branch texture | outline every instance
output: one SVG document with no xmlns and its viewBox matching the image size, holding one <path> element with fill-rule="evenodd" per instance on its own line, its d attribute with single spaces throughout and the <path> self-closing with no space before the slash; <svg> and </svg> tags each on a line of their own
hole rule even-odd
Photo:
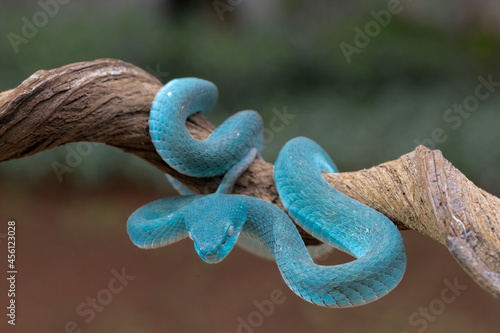
<svg viewBox="0 0 500 333">
<path fill-rule="evenodd" d="M 221 178 L 193 178 L 178 173 L 167 165 L 156 152 L 149 136 L 148 123 L 150 106 L 162 83 L 149 73 L 131 64 L 111 59 L 76 63 L 46 71 L 41 69 L 21 83 L 17 88 L 0 93 L 0 162 L 27 156 L 71 142 L 85 141 L 105 143 L 141 157 L 164 172 L 172 175 L 198 193 L 212 193 L 216 188 Z M 354 172 L 325 175 L 325 179 L 338 190 L 376 209 L 387 216 L 401 229 L 412 229 L 430 237 L 446 246 L 464 269 L 489 293 L 500 298 L 500 199 L 478 188 L 444 158 L 440 151 L 419 146 L 414 151 L 394 160 L 369 169 Z M 273 165 L 262 161 L 256 160 L 236 184 L 234 192 L 264 199 L 282 208 L 273 180 Z M 214 126 L 202 115 L 196 114 L 189 119 L 186 125 L 193 136 L 199 139 L 205 138 L 214 130 Z M 317 240 L 300 230 L 306 244 L 317 244 Z"/>
</svg>

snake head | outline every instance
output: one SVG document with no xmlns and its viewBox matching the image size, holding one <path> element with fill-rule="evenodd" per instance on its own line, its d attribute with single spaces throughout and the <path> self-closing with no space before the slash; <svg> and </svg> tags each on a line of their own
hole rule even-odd
<svg viewBox="0 0 500 333">
<path fill-rule="evenodd" d="M 247 212 L 246 205 L 234 195 L 220 194 L 213 194 L 203 197 L 193 202 L 186 211 L 184 216 L 186 227 L 189 233 L 189 237 L 193 240 L 195 249 L 202 260 L 208 263 L 218 263 L 227 256 L 234 246 L 246 220 L 247 216 Z"/>
</svg>

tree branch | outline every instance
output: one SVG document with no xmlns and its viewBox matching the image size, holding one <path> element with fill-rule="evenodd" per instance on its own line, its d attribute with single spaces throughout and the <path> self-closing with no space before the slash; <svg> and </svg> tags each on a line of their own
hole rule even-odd
<svg viewBox="0 0 500 333">
<path fill-rule="evenodd" d="M 218 184 L 221 178 L 192 178 L 178 173 L 167 165 L 156 152 L 150 139 L 148 127 L 149 110 L 155 95 L 162 85 L 154 76 L 131 64 L 111 59 L 102 59 L 94 61 L 77 63 L 46 71 L 40 69 L 16 88 L 0 93 L 0 162 L 27 156 L 71 142 L 85 141 L 105 143 L 141 157 L 164 172 L 172 175 L 197 192 L 202 193 L 212 193 Z M 478 188 L 444 158 L 440 151 L 419 146 L 414 151 L 394 160 L 369 169 L 354 172 L 325 175 L 325 179 L 338 190 L 376 209 L 386 215 L 401 229 L 417 230 L 446 246 L 459 263 L 483 288 L 496 297 L 500 297 L 500 199 Z M 282 207 L 273 180 L 273 165 L 257 159 L 236 184 L 234 192 L 261 198 Z M 188 119 L 187 126 L 191 134 L 198 139 L 206 138 L 215 128 L 203 115 L 197 114 Z M 300 230 L 305 242 L 314 245 L 317 240 Z"/>
</svg>

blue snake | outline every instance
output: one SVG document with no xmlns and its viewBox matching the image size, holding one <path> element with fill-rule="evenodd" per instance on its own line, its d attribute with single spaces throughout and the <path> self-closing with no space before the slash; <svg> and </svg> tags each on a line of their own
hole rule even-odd
<svg viewBox="0 0 500 333">
<path fill-rule="evenodd" d="M 211 82 L 195 78 L 184 78 L 170 81 L 157 94 L 152 105 L 149 122 L 151 139 L 160 156 L 173 168 L 184 174 L 196 177 L 224 176 L 216 192 L 209 195 L 195 195 L 180 186 L 182 196 L 161 199 L 145 205 L 134 212 L 127 222 L 128 233 L 134 245 L 145 249 L 161 247 L 188 237 L 193 240 L 196 252 L 206 263 L 217 263 L 224 259 L 234 246 L 240 235 L 257 239 L 269 249 L 285 282 L 296 295 L 311 303 L 328 307 L 349 307 L 362 305 L 376 300 L 391 291 L 401 280 L 406 266 L 405 250 L 400 233 L 391 221 L 379 212 L 346 196 L 328 184 L 322 177 L 323 172 L 337 172 L 337 168 L 325 151 L 312 140 L 302 137 L 291 139 L 281 150 L 274 166 L 274 178 L 281 202 L 295 222 L 316 238 L 355 257 L 352 261 L 340 265 L 324 266 L 316 264 L 309 254 L 299 233 L 290 217 L 275 205 L 254 197 L 231 194 L 235 181 L 262 151 L 262 120 L 255 111 L 241 111 L 226 120 L 205 140 L 196 140 L 187 131 L 185 123 L 189 115 L 199 112 L 206 114 L 216 104 L 217 88 Z"/>
</svg>

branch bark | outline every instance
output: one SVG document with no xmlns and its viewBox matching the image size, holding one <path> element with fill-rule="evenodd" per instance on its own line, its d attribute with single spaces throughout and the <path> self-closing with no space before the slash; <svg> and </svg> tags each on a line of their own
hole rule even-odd
<svg viewBox="0 0 500 333">
<path fill-rule="evenodd" d="M 167 165 L 156 152 L 151 142 L 148 127 L 149 110 L 155 95 L 162 85 L 154 76 L 131 64 L 110 59 L 76 63 L 46 71 L 41 69 L 21 83 L 17 88 L 0 93 L 0 162 L 27 156 L 71 142 L 85 141 L 105 143 L 141 157 L 164 172 L 172 175 L 198 193 L 212 193 L 218 185 L 220 178 L 192 178 L 178 173 Z M 478 188 L 444 158 L 440 151 L 419 146 L 414 151 L 394 160 L 369 169 L 353 172 L 325 175 L 325 179 L 338 190 L 378 210 L 390 218 L 399 228 L 416 230 L 448 247 L 451 253 L 463 268 L 489 293 L 500 299 L 500 199 Z M 249 169 L 237 182 L 234 192 L 264 199 L 283 208 L 274 185 L 272 173 L 274 165 L 256 160 Z M 187 126 L 191 134 L 198 139 L 206 138 L 215 128 L 203 115 L 197 114 L 188 119 Z M 306 244 L 319 243 L 315 238 L 300 230 Z"/>
</svg>

